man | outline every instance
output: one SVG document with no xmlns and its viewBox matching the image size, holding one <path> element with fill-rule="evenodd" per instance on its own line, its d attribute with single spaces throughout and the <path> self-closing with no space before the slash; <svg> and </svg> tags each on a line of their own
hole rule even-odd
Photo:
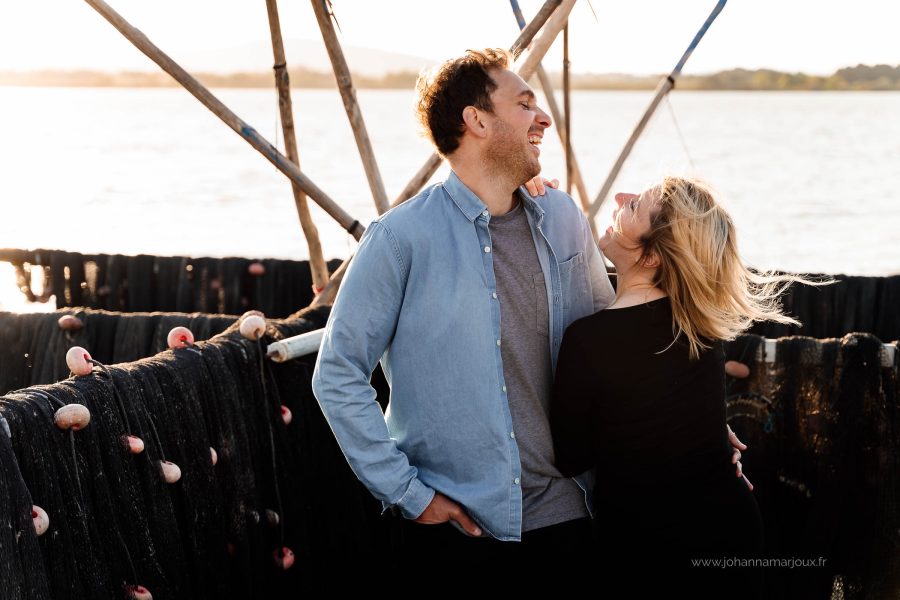
<svg viewBox="0 0 900 600">
<path fill-rule="evenodd" d="M 572 321 L 608 306 L 615 294 L 583 213 L 566 194 L 550 189 L 543 198 L 532 198 L 520 186 L 540 173 L 540 142 L 551 120 L 536 104 L 533 90 L 509 68 L 509 55 L 503 50 L 469 51 L 418 82 L 418 114 L 433 143 L 453 168 L 450 177 L 372 222 L 360 243 L 331 312 L 313 378 L 313 390 L 352 470 L 385 507 L 401 515 L 401 539 L 405 549 L 464 549 L 468 555 L 587 548 L 590 532 L 586 475 L 576 480 L 562 477 L 555 467 L 546 410 L 561 334 Z M 390 405 L 383 416 L 368 380 L 379 359 L 391 387 Z"/>
</svg>

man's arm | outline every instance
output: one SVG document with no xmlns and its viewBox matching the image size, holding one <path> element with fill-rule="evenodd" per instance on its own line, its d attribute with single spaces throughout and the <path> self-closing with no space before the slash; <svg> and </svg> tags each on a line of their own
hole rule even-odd
<svg viewBox="0 0 900 600">
<path fill-rule="evenodd" d="M 369 383 L 372 371 L 389 344 L 395 332 L 408 274 L 399 246 L 389 230 L 379 222 L 373 222 L 367 230 L 347 271 L 329 317 L 312 380 L 313 391 L 343 453 L 356 476 L 385 507 L 397 506 L 406 518 L 414 519 L 420 516 L 433 499 L 435 492 L 417 478 L 417 471 L 390 436 L 373 387 Z"/>
</svg>

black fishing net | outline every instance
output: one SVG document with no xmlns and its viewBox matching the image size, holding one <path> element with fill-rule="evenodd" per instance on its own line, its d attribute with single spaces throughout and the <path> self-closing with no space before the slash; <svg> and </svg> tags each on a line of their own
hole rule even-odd
<svg viewBox="0 0 900 600">
<path fill-rule="evenodd" d="M 36 384 L 56 382 L 69 376 L 64 354 L 74 345 L 88 349 L 94 359 L 105 364 L 130 362 L 153 355 L 167 348 L 167 334 L 175 326 L 184 326 L 191 330 L 196 340 L 206 340 L 223 331 L 236 321 L 238 317 L 226 315 L 155 313 L 113 313 L 101 310 L 72 309 L 48 313 L 31 313 L 21 314 L 0 312 L 0 393 Z M 77 317 L 84 325 L 79 331 L 66 331 L 59 326 L 59 318 L 67 314 Z"/>
<path fill-rule="evenodd" d="M 882 367 L 882 342 L 869 334 L 849 334 L 843 338 L 820 341 L 802 336 L 778 339 L 774 364 L 762 361 L 763 338 L 749 334 L 728 345 L 728 358 L 750 366 L 750 376 L 743 379 L 728 377 L 728 412 L 730 425 L 750 447 L 742 459 L 744 469 L 755 485 L 754 491 L 765 522 L 766 557 L 776 559 L 801 559 L 803 563 L 772 562 L 765 572 L 768 598 L 888 599 L 900 597 L 900 506 L 898 502 L 900 467 L 900 422 L 898 415 L 897 365 Z"/>
<path fill-rule="evenodd" d="M 842 336 L 849 332 L 861 332 L 870 333 L 883 340 L 900 340 L 900 275 L 885 277 L 870 277 L 835 275 L 836 284 L 821 286 L 813 286 L 792 284 L 783 298 L 783 304 L 787 313 L 795 317 L 801 322 L 801 326 L 784 325 L 772 322 L 755 323 L 750 332 L 769 338 L 777 338 L 795 335 L 800 335 L 821 339 Z"/>
<path fill-rule="evenodd" d="M 0 460 L 0 597 L 5 598 L 123 598 L 125 583 L 146 585 L 156 598 L 260 598 L 335 590 L 356 581 L 330 578 L 336 567 L 356 562 L 376 567 L 388 557 L 388 522 L 379 505 L 352 474 L 312 394 L 310 384 L 315 354 L 281 364 L 259 359 L 266 342 L 324 326 L 328 309 L 306 311 L 272 322 L 262 345 L 238 336 L 233 315 L 142 313 L 127 314 L 88 309 L 72 309 L 51 314 L 0 315 L 0 394 Z M 778 340 L 776 363 L 763 361 L 764 337 L 749 334 L 728 345 L 728 358 L 748 365 L 749 377 L 728 379 L 728 422 L 750 447 L 742 458 L 765 520 L 766 558 L 782 560 L 766 568 L 766 598 L 873 599 L 900 597 L 900 558 L 898 366 L 881 367 L 881 342 L 871 335 L 853 334 L 836 341 L 795 337 Z M 144 288 L 139 295 L 182 305 L 209 300 L 211 290 L 237 304 L 249 293 L 243 280 L 248 262 L 183 259 L 136 261 L 131 257 L 106 257 L 102 269 L 85 262 L 81 300 L 128 301 L 128 270 L 152 268 L 172 276 L 172 285 Z M 823 330 L 862 321 L 866 297 L 874 302 L 872 327 L 896 327 L 896 278 L 877 279 L 874 284 L 849 278 L 859 291 L 835 293 L 827 300 L 841 305 L 852 316 L 839 318 L 816 297 L 842 284 L 810 289 L 786 303 L 789 311 Z M 93 414 L 90 427 L 72 434 L 52 424 L 57 407 L 69 403 L 85 404 Z M 73 345 L 83 346 L 109 368 L 96 367 L 90 376 L 69 378 L 63 355 Z M 167 332 L 177 324 L 189 327 L 199 342 L 192 348 L 165 350 Z M 50 530 L 37 538 L 29 514 L 34 503 L 50 514 Z M 276 568 L 274 553 L 284 545 L 294 550 L 296 564 L 287 571 Z M 160 460 L 175 462 L 184 474 L 177 483 L 165 483 L 160 474 Z M 142 454 L 129 454 L 121 440 L 125 433 L 141 438 L 146 446 Z M 85 323 L 80 331 L 62 331 L 57 319 L 68 312 Z M 59 255 L 71 299 L 72 256 Z M 378 370 L 373 378 L 384 408 L 388 387 Z M 289 407 L 294 419 L 285 426 L 280 407 Z M 222 274 L 222 286 L 208 284 L 210 273 Z M 219 462 L 213 467 L 209 448 L 215 448 Z M 189 264 L 196 277 L 182 277 Z"/>
<path fill-rule="evenodd" d="M 0 399 L 0 411 L 12 435 L 7 436 L 0 422 L 0 511 L 0 569 L 3 598 L 125 598 L 125 585 L 145 585 L 156 598 L 266 598 L 336 590 L 355 581 L 333 581 L 334 561 L 375 561 L 388 556 L 387 520 L 380 515 L 380 506 L 350 471 L 311 392 L 310 381 L 315 355 L 277 364 L 261 356 L 267 342 L 325 326 L 327 309 L 301 312 L 284 321 L 270 321 L 268 334 L 259 344 L 240 337 L 235 325 L 214 339 L 139 360 L 93 370 L 92 374 L 11 392 Z M 56 409 L 70 403 L 84 404 L 91 412 L 90 426 L 75 432 L 61 430 L 53 424 Z M 160 328 L 198 318 L 187 315 L 154 315 L 157 325 L 148 317 L 128 333 L 144 349 Z M 50 528 L 38 538 L 31 521 L 31 504 L 40 506 L 49 514 Z M 163 460 L 179 465 L 182 475 L 176 483 L 165 483 L 159 468 Z M 295 564 L 285 571 L 275 564 L 282 546 L 294 551 Z M 144 451 L 133 455 L 122 441 L 128 433 L 144 441 Z M 105 339 L 115 351 L 118 335 L 108 333 L 91 339 Z M 285 425 L 281 407 L 288 406 L 294 418 Z M 99 311 L 91 314 L 108 319 L 129 317 Z M 382 379 L 377 382 L 382 404 L 387 390 Z M 216 450 L 217 462 L 213 465 L 210 447 Z"/>
<path fill-rule="evenodd" d="M 270 259 L 161 257 L 146 255 L 131 256 L 98 254 L 92 255 L 47 249 L 32 250 L 0 249 L 0 261 L 13 263 L 17 272 L 17 284 L 29 301 L 47 301 L 51 294 L 55 294 L 57 308 L 86 307 L 121 312 L 144 312 L 153 311 L 240 314 L 252 307 L 273 318 L 284 318 L 294 312 L 298 306 L 308 306 L 313 297 L 311 274 L 308 261 Z M 44 283 L 44 292 L 38 297 L 31 289 L 32 271 L 37 272 Z M 260 275 L 253 275 L 248 268 L 254 263 L 260 263 L 265 271 Z M 336 258 L 327 264 L 330 273 L 336 270 L 342 261 Z"/>
</svg>

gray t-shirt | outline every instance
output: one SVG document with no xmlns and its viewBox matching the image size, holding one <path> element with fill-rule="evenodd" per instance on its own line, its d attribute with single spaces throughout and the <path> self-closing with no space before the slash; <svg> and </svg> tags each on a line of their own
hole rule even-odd
<svg viewBox="0 0 900 600">
<path fill-rule="evenodd" d="M 544 279 L 525 211 L 521 202 L 506 215 L 490 217 L 489 228 L 492 241 L 493 263 L 500 305 L 503 370 L 515 436 L 520 455 L 522 471 L 521 482 L 523 498 L 523 532 L 587 516 L 583 490 L 571 479 L 563 477 L 554 466 L 554 454 L 548 419 L 548 406 L 552 384 L 552 369 L 548 335 L 549 311 Z"/>
</svg>

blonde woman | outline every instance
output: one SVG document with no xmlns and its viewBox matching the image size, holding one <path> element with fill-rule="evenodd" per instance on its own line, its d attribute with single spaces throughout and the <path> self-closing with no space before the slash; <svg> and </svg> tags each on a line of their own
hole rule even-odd
<svg viewBox="0 0 900 600">
<path fill-rule="evenodd" d="M 605 310 L 576 321 L 567 329 L 561 346 L 550 411 L 556 466 L 568 477 L 594 468 L 597 476 L 593 504 L 595 538 L 610 573 L 619 575 L 636 570 L 655 575 L 634 579 L 633 585 L 670 587 L 685 577 L 729 598 L 760 595 L 760 571 L 734 560 L 762 556 L 762 522 L 756 501 L 739 472 L 736 476 L 725 420 L 723 340 L 731 339 L 758 319 L 793 322 L 779 311 L 776 297 L 791 278 L 756 275 L 743 266 L 738 256 L 733 222 L 702 182 L 671 176 L 640 194 L 617 193 L 613 222 L 598 243 L 617 270 L 616 300 Z M 732 559 L 731 568 L 692 564 L 692 559 Z M 742 583 L 726 590 L 720 586 L 722 576 Z"/>
</svg>

